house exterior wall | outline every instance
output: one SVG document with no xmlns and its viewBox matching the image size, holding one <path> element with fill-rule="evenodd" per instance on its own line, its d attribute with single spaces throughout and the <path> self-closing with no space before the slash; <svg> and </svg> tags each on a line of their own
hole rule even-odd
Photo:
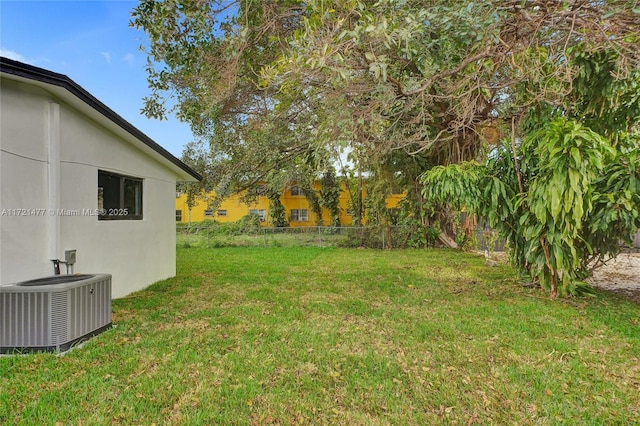
<svg viewBox="0 0 640 426">
<path fill-rule="evenodd" d="M 175 275 L 175 218 L 171 212 L 176 180 L 174 172 L 77 110 L 43 90 L 15 80 L 3 79 L 0 108 L 0 285 L 51 275 L 53 270 L 52 258 L 64 259 L 64 250 L 77 249 L 76 273 L 112 273 L 113 297 L 119 297 L 143 288 L 156 281 Z M 98 169 L 143 178 L 143 220 L 103 220 L 91 213 L 98 208 Z"/>
<path fill-rule="evenodd" d="M 175 204 L 176 214 L 179 210 L 181 220 L 175 220 L 180 223 L 199 222 L 205 220 L 215 220 L 222 223 L 234 222 L 249 214 L 250 210 L 257 209 L 266 210 L 267 218 L 262 224 L 266 226 L 271 226 L 271 219 L 269 215 L 269 199 L 265 196 L 258 196 L 255 202 L 247 204 L 241 201 L 241 195 L 233 195 L 223 200 L 217 211 L 212 212 L 212 216 L 204 215 L 209 206 L 207 200 L 197 200 L 196 205 L 189 209 L 186 194 L 180 194 L 176 197 Z M 316 226 L 316 217 L 309 205 L 308 201 L 304 195 L 292 195 L 290 189 L 285 189 L 280 198 L 285 210 L 289 221 L 292 209 L 308 209 L 308 221 L 290 221 L 290 227 Z M 348 214 L 349 194 L 343 184 L 340 196 L 340 222 L 342 226 L 353 225 L 353 216 Z M 387 198 L 386 203 L 388 208 L 395 208 L 404 195 L 394 194 Z M 331 222 L 329 210 L 322 208 L 323 224 L 327 227 Z M 217 213 L 221 210 L 226 210 L 226 216 L 221 216 Z M 316 182 L 316 190 L 320 190 L 320 184 Z M 366 197 L 366 190 L 362 196 Z M 209 195 L 212 199 L 214 194 Z"/>
</svg>

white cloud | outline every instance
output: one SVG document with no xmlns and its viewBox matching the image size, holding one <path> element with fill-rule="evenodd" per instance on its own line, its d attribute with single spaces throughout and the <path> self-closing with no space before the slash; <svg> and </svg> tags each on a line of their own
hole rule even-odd
<svg viewBox="0 0 640 426">
<path fill-rule="evenodd" d="M 7 58 L 25 63 L 30 63 L 30 61 L 22 55 L 21 54 L 14 51 L 1 48 L 0 49 L 0 56 L 6 57 Z"/>
<path fill-rule="evenodd" d="M 129 65 L 132 66 L 134 62 L 135 58 L 134 54 L 128 53 L 121 59 Z"/>
<path fill-rule="evenodd" d="M 106 62 L 110 64 L 111 62 L 111 54 L 108 52 L 100 52 L 100 53 L 104 58 Z"/>
</svg>

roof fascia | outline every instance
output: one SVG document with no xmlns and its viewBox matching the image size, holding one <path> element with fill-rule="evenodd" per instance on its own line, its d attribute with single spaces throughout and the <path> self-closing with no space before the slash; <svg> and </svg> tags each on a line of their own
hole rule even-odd
<svg viewBox="0 0 640 426">
<path fill-rule="evenodd" d="M 116 133 L 132 136 L 147 148 L 159 156 L 159 160 L 168 164 L 184 181 L 201 181 L 203 176 L 174 156 L 134 126 L 104 104 L 75 82 L 65 75 L 57 73 L 3 57 L 0 57 L 0 73 L 48 86 L 52 86 L 64 89 L 64 91 L 54 91 L 63 99 L 70 101 L 64 96 L 65 92 L 69 93 L 110 122 L 122 131 Z"/>
</svg>

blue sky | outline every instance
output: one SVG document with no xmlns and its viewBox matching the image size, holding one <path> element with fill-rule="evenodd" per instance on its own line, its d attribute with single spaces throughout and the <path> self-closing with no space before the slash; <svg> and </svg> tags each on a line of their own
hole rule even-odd
<svg viewBox="0 0 640 426">
<path fill-rule="evenodd" d="M 131 10 L 137 5 L 137 1 L 121 0 L 100 1 L 93 0 L 59 1 L 0 0 L 0 55 L 24 62 L 66 75 L 174 155 L 180 157 L 184 145 L 194 139 L 189 126 L 172 117 L 168 120 L 147 119 L 140 112 L 143 97 L 149 94 L 144 67 L 146 63 L 146 55 L 138 49 L 146 40 L 144 32 L 129 27 Z"/>
</svg>

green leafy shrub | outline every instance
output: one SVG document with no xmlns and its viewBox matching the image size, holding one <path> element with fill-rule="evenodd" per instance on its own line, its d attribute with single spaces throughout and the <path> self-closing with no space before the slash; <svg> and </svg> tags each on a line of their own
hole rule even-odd
<svg viewBox="0 0 640 426">
<path fill-rule="evenodd" d="M 620 250 L 620 241 L 628 241 L 640 226 L 640 157 L 638 153 L 638 136 L 619 135 L 614 146 L 611 141 L 575 121 L 558 118 L 529 135 L 517 148 L 516 162 L 513 156 L 514 145 L 499 147 L 485 165 L 471 162 L 443 167 L 436 167 L 424 174 L 422 180 L 424 198 L 476 213 L 487 221 L 508 244 L 512 263 L 549 291 L 553 297 L 585 292 L 590 262 L 609 256 L 615 256 Z"/>
</svg>

